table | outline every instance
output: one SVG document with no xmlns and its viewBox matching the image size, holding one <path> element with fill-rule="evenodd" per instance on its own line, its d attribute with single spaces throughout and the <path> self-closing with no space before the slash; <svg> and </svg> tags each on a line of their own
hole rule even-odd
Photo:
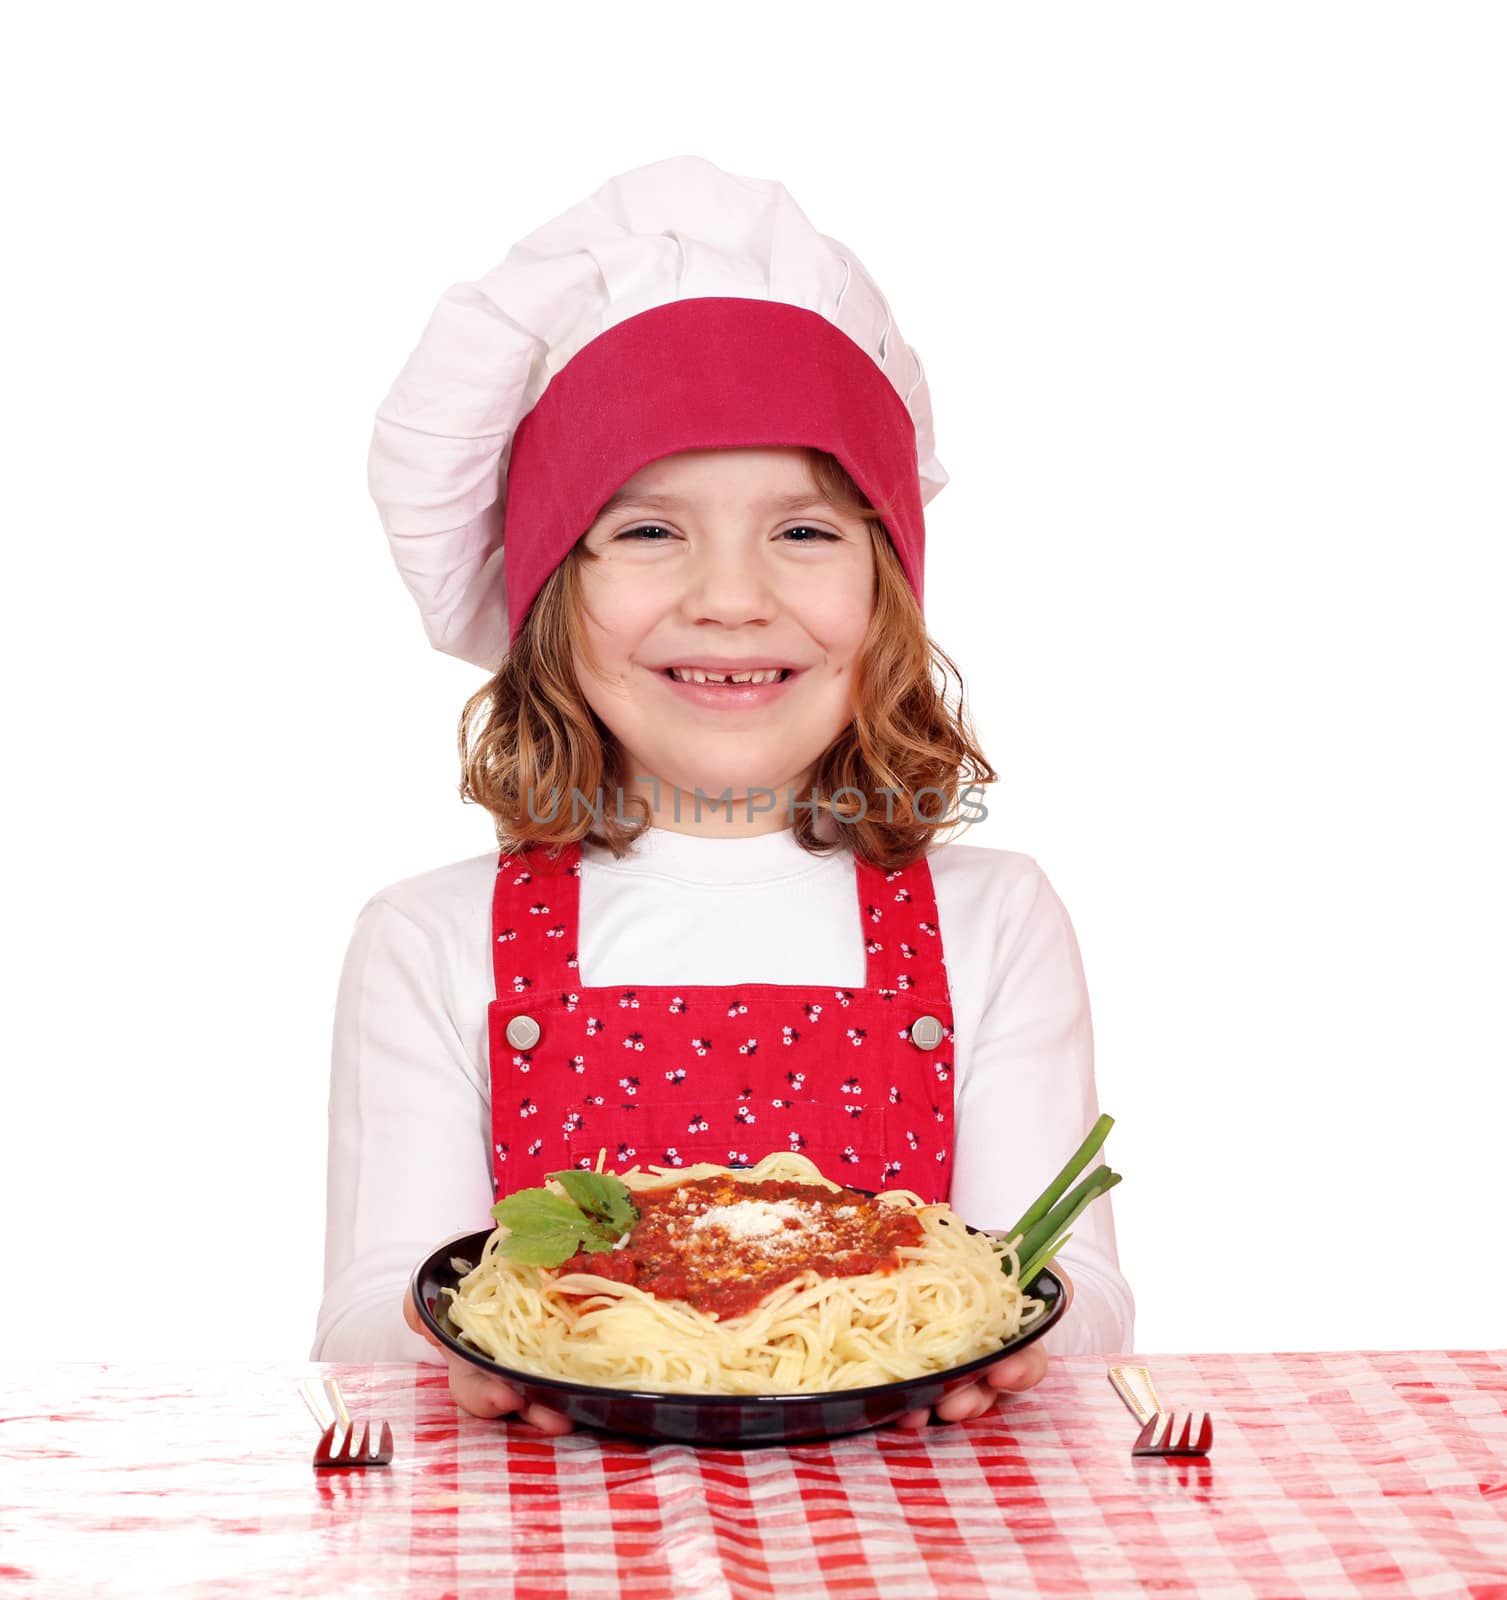
<svg viewBox="0 0 1507 1600">
<path fill-rule="evenodd" d="M 760 1600 L 805 1595 L 960 1600 L 975 1596 L 1395 1597 L 1420 1596 L 1507 1600 L 1507 1351 L 1442 1351 L 1133 1357 L 1152 1369 L 1165 1402 L 1211 1410 L 1217 1435 L 1207 1462 L 1132 1459 L 1135 1424 L 1109 1385 L 1103 1358 L 1054 1358 L 1046 1381 L 985 1419 L 911 1434 L 889 1429 L 820 1444 L 742 1452 L 644 1444 L 579 1433 L 549 1440 L 515 1423 L 480 1422 L 455 1410 L 438 1367 L 287 1364 L 23 1366 L 0 1370 L 0 1593 L 8 1597 L 412 1595 Z M 309 1462 L 317 1433 L 294 1390 L 302 1376 L 334 1373 L 358 1412 L 387 1416 L 397 1437 L 390 1469 L 316 1475 Z"/>
</svg>

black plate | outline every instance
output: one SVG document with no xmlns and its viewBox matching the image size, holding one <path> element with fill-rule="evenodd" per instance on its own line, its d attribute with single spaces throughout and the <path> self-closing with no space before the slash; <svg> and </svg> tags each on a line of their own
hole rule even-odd
<svg viewBox="0 0 1507 1600">
<path fill-rule="evenodd" d="M 460 1276 L 451 1264 L 453 1255 L 476 1263 L 493 1229 L 486 1229 L 439 1246 L 415 1271 L 411 1288 L 422 1319 L 447 1347 L 478 1368 L 507 1381 L 529 1404 L 536 1403 L 564 1414 L 581 1426 L 639 1437 L 728 1446 L 776 1444 L 830 1437 L 859 1431 L 889 1422 L 910 1410 L 933 1406 L 945 1395 L 968 1384 L 977 1372 L 1039 1338 L 1063 1316 L 1072 1298 L 1071 1280 L 1048 1269 L 1038 1273 L 1031 1294 L 1048 1302 L 1047 1310 L 1026 1332 L 964 1365 L 911 1380 L 824 1393 L 738 1396 L 633 1391 L 543 1377 L 507 1368 L 464 1342 L 440 1301 L 440 1289 L 456 1287 Z"/>
</svg>

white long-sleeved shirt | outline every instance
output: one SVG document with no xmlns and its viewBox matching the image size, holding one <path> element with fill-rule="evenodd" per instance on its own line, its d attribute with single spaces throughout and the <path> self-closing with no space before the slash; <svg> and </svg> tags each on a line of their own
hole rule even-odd
<svg viewBox="0 0 1507 1600">
<path fill-rule="evenodd" d="M 490 921 L 497 857 L 495 850 L 398 882 L 375 893 L 359 914 L 341 975 L 335 1015 L 331 1080 L 325 1282 L 312 1356 L 327 1361 L 439 1360 L 436 1350 L 407 1328 L 400 1309 L 407 1281 L 419 1261 L 446 1238 L 491 1226 L 488 1005 L 495 997 Z M 946 842 L 929 853 L 953 1009 L 956 1144 L 950 1205 L 975 1227 L 1007 1229 L 1068 1159 L 1098 1115 L 1089 1002 L 1079 949 L 1067 912 L 1034 858 L 1018 852 Z M 577 952 L 580 983 L 589 986 L 767 983 L 863 988 L 867 961 L 852 856 L 813 857 L 787 831 L 742 838 L 688 834 L 655 827 L 621 860 L 590 842 L 582 845 Z M 1074 1283 L 1074 1304 L 1042 1343 L 1049 1352 L 1124 1354 L 1132 1350 L 1134 1298 L 1119 1269 L 1110 1199 L 1104 1195 L 1079 1217 L 1058 1259 Z"/>
</svg>

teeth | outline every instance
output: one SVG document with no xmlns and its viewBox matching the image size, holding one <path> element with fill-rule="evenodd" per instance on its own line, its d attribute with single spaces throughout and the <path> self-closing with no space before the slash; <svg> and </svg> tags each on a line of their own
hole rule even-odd
<svg viewBox="0 0 1507 1600">
<path fill-rule="evenodd" d="M 699 683 L 714 683 L 765 684 L 780 681 L 784 669 L 769 669 L 728 674 L 711 672 L 693 668 L 671 667 L 670 672 L 677 681 Z"/>
</svg>

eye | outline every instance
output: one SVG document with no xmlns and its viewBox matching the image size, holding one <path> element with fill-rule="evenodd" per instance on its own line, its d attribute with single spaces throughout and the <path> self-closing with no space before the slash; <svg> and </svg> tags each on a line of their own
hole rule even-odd
<svg viewBox="0 0 1507 1600">
<path fill-rule="evenodd" d="M 806 525 L 802 525 L 784 530 L 785 535 L 802 533 L 814 535 L 816 539 L 825 540 L 835 542 L 841 542 L 841 535 L 822 529 Z M 810 539 L 797 539 L 795 542 L 804 544 L 814 542 Z"/>
<path fill-rule="evenodd" d="M 648 525 L 625 530 L 614 537 L 621 539 L 631 539 L 649 536 L 654 533 L 666 533 L 670 532 L 661 525 Z M 649 542 L 659 542 L 654 539 Z"/>
</svg>

